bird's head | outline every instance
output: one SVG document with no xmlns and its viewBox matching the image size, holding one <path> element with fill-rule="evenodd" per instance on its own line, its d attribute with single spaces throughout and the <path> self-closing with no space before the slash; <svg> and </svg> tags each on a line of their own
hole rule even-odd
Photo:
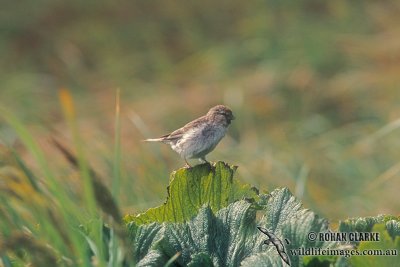
<svg viewBox="0 0 400 267">
<path fill-rule="evenodd" d="M 230 108 L 227 107 L 223 105 L 219 105 L 215 106 L 208 111 L 207 116 L 210 116 L 222 121 L 226 123 L 226 127 L 227 126 L 231 123 L 231 121 L 235 119 L 235 118 Z"/>
</svg>

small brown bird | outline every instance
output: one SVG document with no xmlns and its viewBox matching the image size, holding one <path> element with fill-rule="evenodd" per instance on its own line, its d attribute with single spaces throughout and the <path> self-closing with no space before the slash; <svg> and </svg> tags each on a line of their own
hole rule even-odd
<svg viewBox="0 0 400 267">
<path fill-rule="evenodd" d="M 207 162 L 205 156 L 213 150 L 224 136 L 231 121 L 235 119 L 231 110 L 227 107 L 223 105 L 217 105 L 209 110 L 207 114 L 186 124 L 183 127 L 176 130 L 159 138 L 149 139 L 143 140 L 150 142 L 162 142 L 170 145 L 172 149 L 178 153 L 185 161 L 187 167 L 191 167 L 187 160 L 187 159 L 198 158 L 203 162 Z"/>
</svg>

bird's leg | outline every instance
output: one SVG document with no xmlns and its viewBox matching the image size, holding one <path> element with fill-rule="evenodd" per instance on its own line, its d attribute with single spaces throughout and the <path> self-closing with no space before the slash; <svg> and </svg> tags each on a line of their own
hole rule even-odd
<svg viewBox="0 0 400 267">
<path fill-rule="evenodd" d="M 200 158 L 200 161 L 204 163 L 209 163 L 206 159 L 206 157 L 204 156 Z"/>
<path fill-rule="evenodd" d="M 188 163 L 186 158 L 184 158 L 186 165 L 185 163 L 185 168 L 191 168 L 192 166 Z"/>
</svg>

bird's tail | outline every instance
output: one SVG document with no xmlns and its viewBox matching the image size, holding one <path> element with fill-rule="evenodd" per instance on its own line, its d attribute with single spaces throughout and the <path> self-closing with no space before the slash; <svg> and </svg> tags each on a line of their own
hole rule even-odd
<svg viewBox="0 0 400 267">
<path fill-rule="evenodd" d="M 142 142 L 160 142 L 164 141 L 164 138 L 152 138 L 148 139 L 142 140 Z"/>
</svg>

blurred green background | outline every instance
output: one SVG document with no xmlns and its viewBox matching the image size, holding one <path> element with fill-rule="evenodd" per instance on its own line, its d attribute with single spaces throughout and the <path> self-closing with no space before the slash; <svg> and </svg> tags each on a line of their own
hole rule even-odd
<svg viewBox="0 0 400 267">
<path fill-rule="evenodd" d="M 57 95 L 59 88 L 68 88 L 74 96 L 84 148 L 91 163 L 109 185 L 112 172 L 110 165 L 113 156 L 115 95 L 118 87 L 121 91 L 123 174 L 120 203 L 125 212 L 133 213 L 160 204 L 165 197 L 169 173 L 185 164 L 182 159 L 165 145 L 142 143 L 141 139 L 163 135 L 202 115 L 213 105 L 222 103 L 230 106 L 237 118 L 229 130 L 229 134 L 208 158 L 212 160 L 223 160 L 239 166 L 238 178 L 266 190 L 287 186 L 310 208 L 331 220 L 385 213 L 399 214 L 400 162 L 400 16 L 400 3 L 396 1 L 324 1 L 312 0 L 290 1 L 285 0 L 225 1 L 62 1 L 38 0 L 34 1 L 3 1 L 0 13 L 0 104 L 15 113 L 29 128 L 67 185 L 78 190 L 79 181 L 48 140 L 53 135 L 70 145 L 70 132 L 64 121 Z M 34 163 L 22 147 L 10 127 L 0 122 L 1 143 L 15 146 L 34 168 Z"/>
</svg>

